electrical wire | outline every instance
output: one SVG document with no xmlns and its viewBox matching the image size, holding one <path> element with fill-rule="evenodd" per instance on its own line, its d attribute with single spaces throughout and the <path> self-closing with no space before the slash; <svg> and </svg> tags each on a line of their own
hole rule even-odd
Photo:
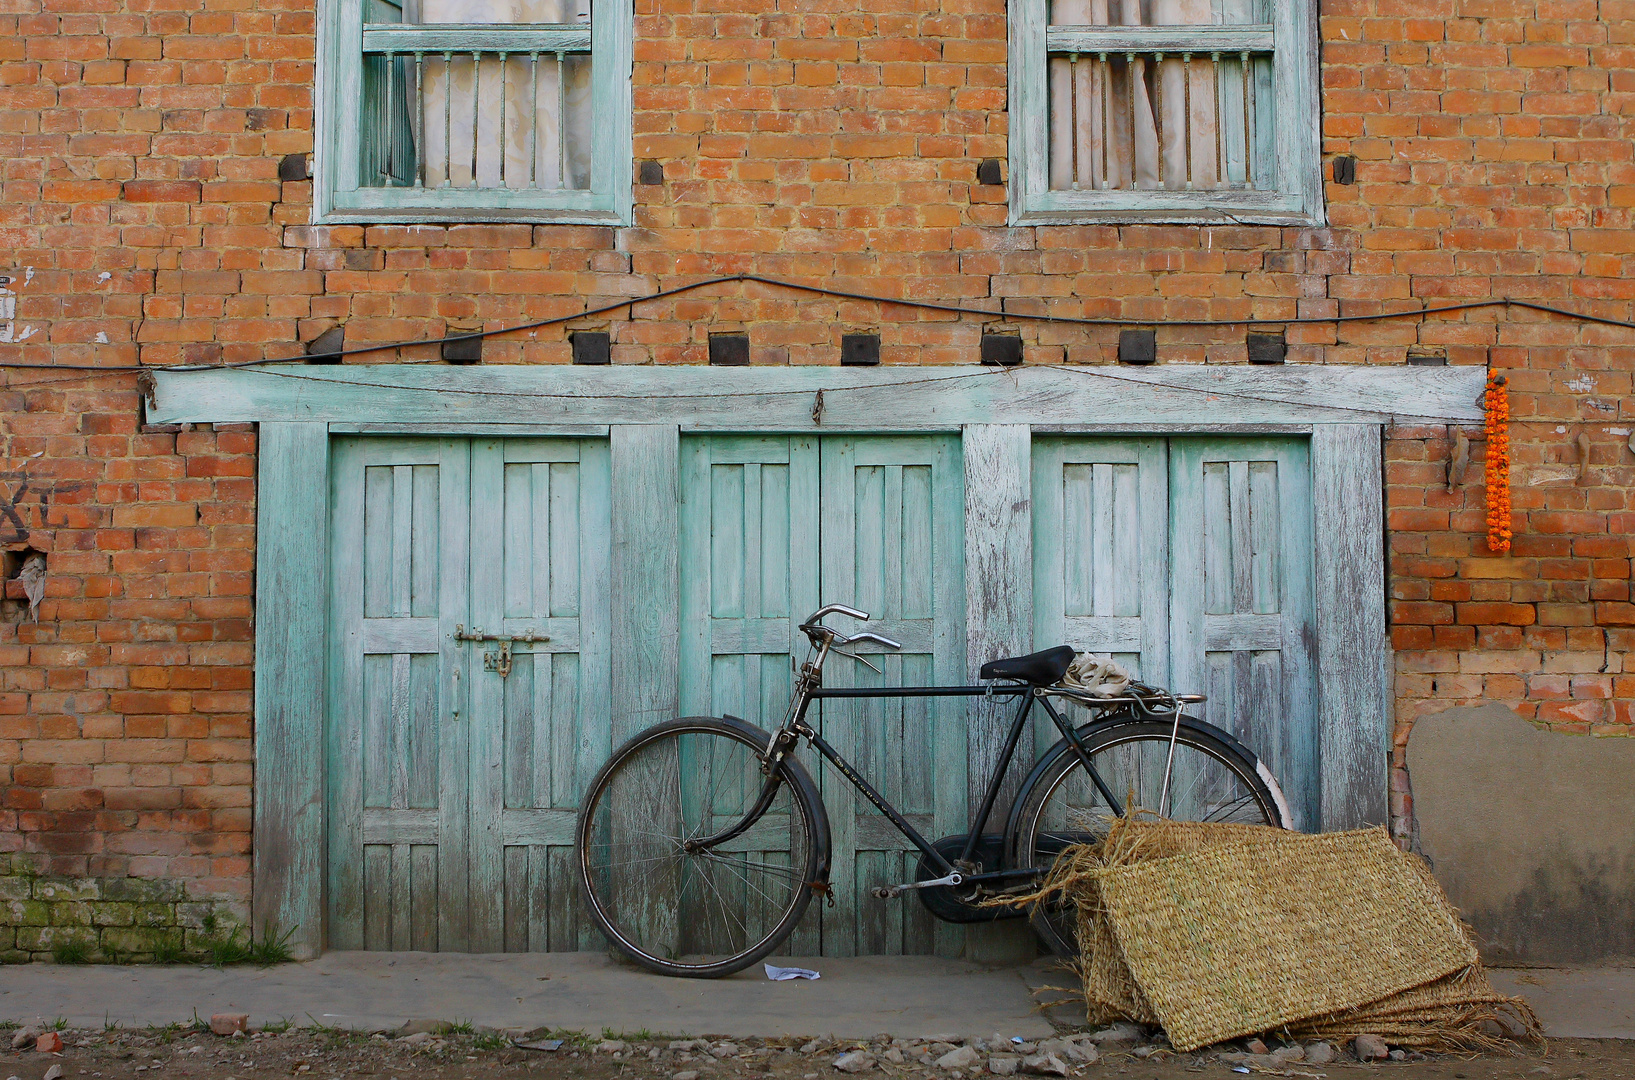
<svg viewBox="0 0 1635 1080">
<path fill-rule="evenodd" d="M 315 362 L 416 347 L 477 340 L 550 327 L 630 308 L 634 318 L 634 305 L 666 299 L 716 285 L 747 282 L 837 299 L 894 305 L 919 310 L 992 319 L 1096 327 L 1224 328 L 1242 326 L 1334 325 L 1430 316 L 1498 307 L 1515 308 L 1574 319 L 1585 323 L 1635 329 L 1634 322 L 1514 298 L 1495 298 L 1429 307 L 1349 315 L 1212 319 L 1091 318 L 1045 313 L 1018 312 L 1001 310 L 876 295 L 745 273 L 708 278 L 558 317 L 527 322 L 508 327 L 413 340 L 394 341 L 289 357 L 260 359 L 217 364 L 130 365 L 115 367 L 104 365 L 34 364 L 0 360 L 0 368 L 72 371 L 106 374 L 146 371 L 186 371 L 246 368 L 275 363 Z M 404 361 L 408 363 L 439 363 L 440 359 Z"/>
</svg>

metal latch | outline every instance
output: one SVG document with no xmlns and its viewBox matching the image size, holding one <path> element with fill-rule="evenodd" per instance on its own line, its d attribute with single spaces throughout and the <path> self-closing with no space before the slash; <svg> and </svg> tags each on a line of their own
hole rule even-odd
<svg viewBox="0 0 1635 1080">
<path fill-rule="evenodd" d="M 502 678 L 509 677 L 512 665 L 512 642 L 533 643 L 543 643 L 551 640 L 548 635 L 531 632 L 513 635 L 496 634 L 485 631 L 480 627 L 474 626 L 468 631 L 463 624 L 457 624 L 454 637 L 456 641 L 495 642 L 500 647 L 496 650 L 485 651 L 483 655 L 485 670 L 497 672 Z"/>
</svg>

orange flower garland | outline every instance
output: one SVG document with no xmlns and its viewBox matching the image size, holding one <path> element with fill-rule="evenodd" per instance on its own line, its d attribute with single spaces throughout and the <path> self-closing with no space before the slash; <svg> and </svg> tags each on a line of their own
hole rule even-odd
<svg viewBox="0 0 1635 1080">
<path fill-rule="evenodd" d="M 1510 551 L 1512 536 L 1509 439 L 1509 407 L 1506 377 L 1495 374 L 1489 377 L 1485 397 L 1485 419 L 1486 447 L 1485 451 L 1486 517 L 1489 549 L 1501 553 Z"/>
</svg>

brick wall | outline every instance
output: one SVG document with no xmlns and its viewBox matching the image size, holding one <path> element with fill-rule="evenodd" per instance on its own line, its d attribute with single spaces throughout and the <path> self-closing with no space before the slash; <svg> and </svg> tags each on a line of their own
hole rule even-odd
<svg viewBox="0 0 1635 1080">
<path fill-rule="evenodd" d="M 1635 23 L 1627 0 L 1414 0 L 1323 0 L 1325 152 L 1358 157 L 1356 185 L 1329 185 L 1330 228 L 1005 227 L 1004 188 L 975 184 L 977 161 L 1006 153 L 1004 0 L 636 0 L 635 157 L 663 163 L 665 184 L 636 187 L 636 226 L 623 230 L 546 226 L 312 227 L 309 183 L 277 181 L 279 158 L 311 149 L 313 0 L 0 0 L 0 240 L 14 313 L 0 327 L 0 361 L 39 364 L 207 363 L 289 355 L 340 322 L 353 345 L 559 315 L 710 274 L 743 270 L 917 298 L 1005 304 L 1006 310 L 1137 319 L 1364 314 L 1446 300 L 1514 296 L 1631 318 L 1635 190 Z M 0 633 L 0 842 L 56 873 L 189 877 L 243 895 L 247 847 L 252 434 L 242 431 L 141 432 L 130 377 L 9 370 L 0 389 L 5 496 L 25 520 L 11 540 L 50 553 L 50 583 L 38 622 L 21 622 L 15 599 Z M 1572 730 L 1628 733 L 1634 688 L 1620 669 L 1628 637 L 1633 333 L 1521 311 L 1289 329 L 1291 362 L 1400 363 L 1411 345 L 1510 372 L 1514 389 L 1517 541 L 1509 558 L 1483 551 L 1478 454 L 1462 487 L 1446 492 L 1447 431 L 1402 428 L 1390 440 L 1391 608 L 1398 659 L 1399 739 L 1424 711 L 1488 697 Z M 709 331 L 748 329 L 756 363 L 835 363 L 842 332 L 879 329 L 886 364 L 972 361 L 977 322 L 736 285 L 640 307 L 638 320 L 612 320 L 615 362 L 702 363 Z M 1021 324 L 1029 363 L 1111 363 L 1117 332 Z M 1163 361 L 1242 362 L 1243 332 L 1161 329 Z M 564 329 L 489 343 L 487 362 L 566 362 Z M 1586 484 L 1579 483 L 1577 435 L 1591 440 Z"/>
<path fill-rule="evenodd" d="M 251 430 L 139 431 L 135 393 L 99 389 L 77 378 L 49 386 L 31 372 L 0 393 L 5 408 L 3 522 L 10 545 L 46 554 L 45 595 L 33 619 L 19 582 L 9 580 L 0 613 L 0 859 L 11 853 L 16 868 L 55 878 L 163 878 L 187 881 L 197 897 L 248 897 L 254 436 Z"/>
</svg>

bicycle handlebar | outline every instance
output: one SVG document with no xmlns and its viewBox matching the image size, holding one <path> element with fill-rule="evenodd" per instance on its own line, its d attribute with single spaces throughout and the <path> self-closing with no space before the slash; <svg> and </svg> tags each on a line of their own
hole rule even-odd
<svg viewBox="0 0 1635 1080">
<path fill-rule="evenodd" d="M 851 607 L 839 604 L 832 604 L 822 608 L 810 616 L 804 621 L 804 625 L 811 625 L 816 624 L 823 618 L 832 613 L 842 614 L 860 621 L 865 621 L 869 619 L 869 614 Z"/>
<path fill-rule="evenodd" d="M 873 642 L 891 649 L 900 649 L 902 644 L 877 634 L 866 632 L 844 638 L 831 628 L 822 624 L 820 620 L 830 614 L 841 614 L 861 621 L 869 619 L 868 613 L 840 604 L 832 604 L 822 608 L 807 618 L 800 627 L 817 645 L 821 637 L 827 636 L 831 647 L 841 647 L 860 642 Z"/>
<path fill-rule="evenodd" d="M 835 644 L 843 646 L 865 641 L 874 642 L 891 649 L 897 650 L 903 648 L 900 643 L 873 633 L 865 632 L 840 640 Z"/>
</svg>

